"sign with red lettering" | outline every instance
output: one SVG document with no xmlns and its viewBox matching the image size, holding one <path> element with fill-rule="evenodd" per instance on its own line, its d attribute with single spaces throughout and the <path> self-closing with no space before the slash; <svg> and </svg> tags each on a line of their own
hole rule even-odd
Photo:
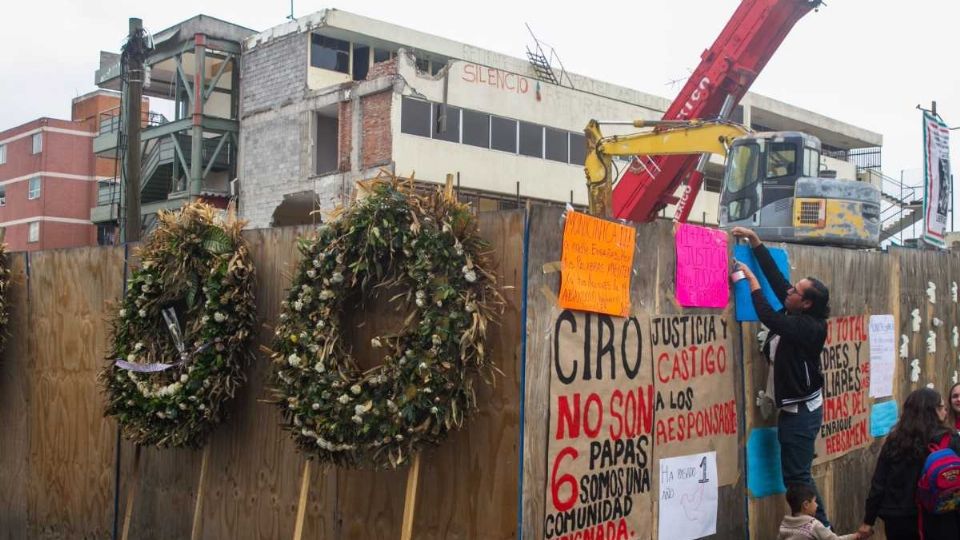
<svg viewBox="0 0 960 540">
<path fill-rule="evenodd" d="M 529 79 L 520 75 L 494 68 L 471 63 L 462 63 L 462 73 L 461 78 L 466 82 L 491 87 L 506 92 L 520 94 L 527 94 L 530 90 L 532 86 Z"/>
<path fill-rule="evenodd" d="M 548 434 L 544 528 L 542 538 L 564 540 L 595 538 L 622 540 L 650 537 L 652 533 L 651 480 L 654 391 L 648 339 L 649 325 L 643 316 L 617 317 L 565 310 L 556 315 L 551 340 L 549 427 Z"/>
<path fill-rule="evenodd" d="M 670 315 L 651 318 L 650 336 L 655 386 L 655 423 L 654 438 L 655 456 L 657 460 L 700 452 L 716 451 L 720 486 L 736 483 L 739 451 L 737 442 L 738 424 L 733 367 L 732 335 L 728 320 L 719 315 Z"/>
<path fill-rule="evenodd" d="M 729 300 L 729 288 L 727 245 L 727 231 L 680 223 L 675 235 L 676 261 L 676 299 L 681 306 L 721 308 L 726 307 Z"/>
<path fill-rule="evenodd" d="M 838 458 L 850 451 L 867 446 L 871 441 L 869 426 L 870 407 L 869 390 L 870 365 L 869 360 L 868 317 L 863 315 L 829 318 L 827 339 L 821 355 L 821 367 L 824 379 L 823 394 L 823 420 L 816 443 L 814 465 Z"/>
</svg>

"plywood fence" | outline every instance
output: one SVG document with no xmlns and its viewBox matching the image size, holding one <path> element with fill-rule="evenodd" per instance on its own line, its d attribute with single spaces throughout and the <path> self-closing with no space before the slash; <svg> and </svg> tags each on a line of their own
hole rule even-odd
<svg viewBox="0 0 960 540">
<path fill-rule="evenodd" d="M 109 303 L 121 297 L 129 254 L 123 246 L 12 254 L 10 336 L 0 366 L 0 539 L 41 538 L 110 538 L 131 483 L 133 446 L 118 440 L 115 422 L 102 416 L 103 400 L 95 380 L 107 347 Z M 480 215 L 482 234 L 490 240 L 507 303 L 502 324 L 492 332 L 493 357 L 504 374 L 479 396 L 482 412 L 444 444 L 423 455 L 414 537 L 429 539 L 542 539 L 548 480 L 547 447 L 550 381 L 549 348 L 560 274 L 562 230 L 560 209 L 534 207 L 529 210 Z M 958 369 L 958 352 L 950 333 L 960 320 L 950 289 L 960 278 L 960 256 L 907 249 L 873 252 L 786 245 L 794 278 L 813 274 L 831 286 L 834 315 L 894 314 L 900 333 L 909 336 L 909 360 L 898 359 L 894 395 L 900 401 L 912 390 L 930 383 L 944 392 Z M 229 421 L 212 435 L 201 520 L 204 538 L 292 539 L 303 461 L 289 437 L 279 429 L 276 409 L 266 402 L 269 361 L 259 354 L 246 384 L 232 402 Z M 748 494 L 743 447 L 751 429 L 773 424 L 760 416 L 754 401 L 766 373 L 755 346 L 756 325 L 735 323 L 732 302 L 724 309 L 683 309 L 674 301 L 675 253 L 671 223 L 636 226 L 636 246 L 631 292 L 634 310 L 647 316 L 705 314 L 721 316 L 733 327 L 734 387 L 738 421 L 735 478 L 720 489 L 717 538 L 773 538 L 784 509 L 781 496 L 754 499 Z M 406 470 L 371 472 L 313 468 L 303 538 L 343 539 L 400 538 Z M 190 538 L 201 459 L 200 451 L 143 449 L 130 538 Z M 257 301 L 262 328 L 257 344 L 267 344 L 297 257 L 295 242 L 308 229 L 282 228 L 246 231 L 257 270 Z M 838 531 L 849 532 L 859 523 L 872 469 L 882 440 L 875 440 L 868 446 L 813 469 Z M 910 381 L 910 360 L 918 358 L 921 372 L 916 382 Z M 927 331 L 934 331 L 937 353 L 927 353 Z M 921 328 L 913 333 L 910 313 L 919 308 Z M 652 536 L 656 537 L 656 507 L 649 508 Z M 936 285 L 936 304 L 928 301 L 929 284 Z"/>
</svg>

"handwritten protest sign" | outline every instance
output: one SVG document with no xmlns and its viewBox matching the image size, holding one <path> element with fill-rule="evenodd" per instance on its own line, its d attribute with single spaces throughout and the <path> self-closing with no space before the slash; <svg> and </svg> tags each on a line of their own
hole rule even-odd
<svg viewBox="0 0 960 540">
<path fill-rule="evenodd" d="M 720 472 L 720 485 L 728 485 L 736 482 L 739 451 L 737 443 L 738 423 L 733 368 L 732 333 L 725 318 L 713 315 L 672 315 L 651 318 L 650 339 L 656 389 L 655 411 L 655 456 L 657 460 L 700 451 L 716 450 Z"/>
<path fill-rule="evenodd" d="M 718 503 L 717 458 L 715 451 L 701 454 L 689 455 L 660 460 L 659 464 L 658 539 L 663 540 L 692 540 L 716 534 Z"/>
<path fill-rule="evenodd" d="M 870 383 L 869 343 L 867 332 L 867 317 L 863 315 L 828 318 L 828 336 L 821 355 L 821 366 L 824 378 L 823 395 L 823 421 L 816 443 L 814 465 L 835 459 L 852 450 L 864 447 L 870 443 L 869 424 L 870 411 L 868 394 Z"/>
<path fill-rule="evenodd" d="M 562 247 L 562 275 L 558 306 L 563 308 L 602 313 L 624 317 L 629 313 L 630 303 L 629 289 L 635 242 L 635 230 L 631 227 L 607 221 L 570 210 L 566 217 Z"/>
<path fill-rule="evenodd" d="M 723 308 L 729 302 L 729 274 L 727 252 L 727 232 L 719 230 L 680 223 L 675 236 L 676 262 L 676 299 L 682 306 Z"/>
<path fill-rule="evenodd" d="M 896 329 L 893 315 L 872 315 L 869 319 L 870 373 L 870 397 L 880 397 L 891 396 L 893 392 L 893 379 L 895 368 Z"/>
<path fill-rule="evenodd" d="M 624 318 L 565 310 L 555 316 L 551 340 L 551 373 L 543 538 L 565 540 L 580 538 L 628 539 L 650 537 L 652 504 L 651 485 L 653 409 L 654 394 L 647 320 L 639 316 Z"/>
</svg>

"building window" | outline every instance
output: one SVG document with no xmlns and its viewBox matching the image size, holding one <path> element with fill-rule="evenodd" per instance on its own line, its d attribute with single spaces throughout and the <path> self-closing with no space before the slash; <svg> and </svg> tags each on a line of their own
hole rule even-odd
<svg viewBox="0 0 960 540">
<path fill-rule="evenodd" d="M 350 73 L 350 43 L 346 41 L 330 38 L 317 34 L 311 35 L 311 66 L 313 67 L 345 73 Z"/>
<path fill-rule="evenodd" d="M 401 104 L 401 132 L 403 133 L 427 137 L 431 137 L 431 103 L 404 97 Z"/>
<path fill-rule="evenodd" d="M 517 121 L 499 117 L 491 116 L 491 148 L 497 150 L 513 153 L 517 153 Z"/>
<path fill-rule="evenodd" d="M 584 135 L 576 133 L 569 133 L 569 145 L 570 159 L 569 163 L 575 165 L 584 165 L 586 153 L 586 140 Z"/>
<path fill-rule="evenodd" d="M 6 145 L 4 144 L 0 146 L 0 164 L 5 164 L 6 162 Z"/>
<path fill-rule="evenodd" d="M 339 167 L 339 116 L 328 116 L 317 114 L 316 147 L 316 174 L 322 175 L 338 171 Z"/>
<path fill-rule="evenodd" d="M 489 148 L 490 144 L 490 115 L 470 110 L 462 110 L 462 143 L 483 148 Z"/>
<path fill-rule="evenodd" d="M 42 149 L 42 133 L 37 133 L 32 136 L 32 154 L 36 154 L 41 153 Z"/>
<path fill-rule="evenodd" d="M 547 127 L 545 129 L 545 158 L 549 160 L 556 161 L 563 163 L 567 163 L 569 159 L 569 145 L 567 132 Z"/>
<path fill-rule="evenodd" d="M 5 205 L 6 200 L 5 193 L 5 186 L 0 186 L 0 207 L 6 206 Z"/>
<path fill-rule="evenodd" d="M 460 142 L 460 108 L 447 105 L 444 112 L 444 106 L 441 104 L 434 104 L 434 116 L 435 120 L 432 124 L 433 130 L 432 138 L 456 143 Z"/>
<path fill-rule="evenodd" d="M 39 198 L 41 193 L 41 181 L 40 177 L 31 177 L 28 182 L 28 200 L 33 200 Z"/>
<path fill-rule="evenodd" d="M 519 154 L 539 158 L 543 158 L 543 126 L 525 122 L 519 122 Z"/>
<path fill-rule="evenodd" d="M 97 224 L 97 239 L 98 245 L 113 245 L 115 241 L 116 225 L 112 223 Z"/>
<path fill-rule="evenodd" d="M 373 62 L 376 63 L 388 61 L 392 59 L 395 55 L 395 53 L 389 50 L 375 48 L 373 52 Z"/>
<path fill-rule="evenodd" d="M 416 59 L 415 64 L 417 71 L 425 73 L 429 71 L 429 64 L 430 66 L 429 60 L 425 59 Z"/>
<path fill-rule="evenodd" d="M 353 63 L 352 76 L 353 80 L 364 80 L 367 76 L 369 70 L 370 60 L 370 50 L 368 46 L 361 46 L 355 44 L 353 52 Z"/>
<path fill-rule="evenodd" d="M 34 243 L 39 241 L 40 225 L 40 221 L 34 221 L 29 223 L 28 228 L 28 243 Z"/>
</svg>

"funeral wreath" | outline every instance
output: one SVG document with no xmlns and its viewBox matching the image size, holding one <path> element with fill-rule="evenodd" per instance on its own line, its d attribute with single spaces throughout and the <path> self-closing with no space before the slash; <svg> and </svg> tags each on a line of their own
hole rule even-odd
<svg viewBox="0 0 960 540">
<path fill-rule="evenodd" d="M 219 219 L 216 209 L 202 203 L 191 203 L 178 211 L 158 213 L 159 225 L 139 249 L 140 266 L 131 273 L 121 306 L 112 321 L 112 346 L 100 379 L 106 393 L 106 414 L 116 418 L 125 437 L 140 445 L 164 447 L 201 447 L 212 428 L 223 419 L 225 402 L 244 380 L 243 367 L 252 356 L 250 340 L 255 326 L 254 273 L 247 246 L 240 234 L 243 223 L 230 216 L 226 221 Z"/>
<path fill-rule="evenodd" d="M 476 409 L 475 379 L 493 380 L 494 371 L 485 343 L 488 327 L 503 302 L 487 264 L 487 244 L 479 237 L 476 220 L 469 207 L 440 192 L 429 194 L 417 193 L 410 182 L 382 177 L 360 185 L 361 196 L 332 222 L 320 226 L 312 237 L 300 239 L 299 249 L 302 254 L 287 300 L 283 302 L 273 347 L 275 395 L 287 430 L 291 431 L 300 449 L 321 462 L 352 467 L 394 468 L 428 444 L 440 443 L 451 429 L 462 427 L 465 417 Z M 370 338 L 371 347 L 384 354 L 382 363 L 364 371 L 344 335 L 344 312 L 382 300 L 406 317 L 398 332 Z M 391 298 L 378 298 L 388 290 Z"/>
</svg>

